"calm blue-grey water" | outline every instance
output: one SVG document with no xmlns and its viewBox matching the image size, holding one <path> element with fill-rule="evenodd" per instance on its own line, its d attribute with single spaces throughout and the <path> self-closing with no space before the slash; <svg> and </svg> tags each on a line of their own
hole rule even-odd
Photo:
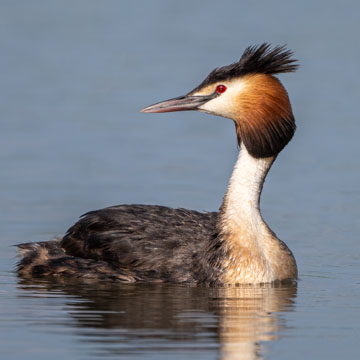
<svg viewBox="0 0 360 360">
<path fill-rule="evenodd" d="M 199 359 L 357 359 L 360 336 L 360 251 L 359 244 L 360 184 L 359 58 L 360 6 L 358 1 L 270 1 L 94 1 L 27 1 L 1 0 L 0 5 L 0 208 L 0 359 L 185 359 L 191 357 Z M 280 76 L 291 97 L 298 128 L 295 138 L 278 158 L 266 182 L 262 202 L 264 217 L 280 238 L 288 244 L 296 256 L 301 279 L 296 287 L 211 289 L 174 286 L 21 282 L 13 272 L 16 261 L 14 243 L 44 240 L 60 235 L 86 211 L 120 203 L 152 203 L 203 210 L 218 210 L 237 152 L 232 121 L 199 113 L 139 114 L 140 109 L 154 102 L 185 93 L 193 88 L 215 67 L 236 61 L 247 45 L 264 42 L 287 45 L 295 51 L 302 67 L 297 73 Z"/>
</svg>

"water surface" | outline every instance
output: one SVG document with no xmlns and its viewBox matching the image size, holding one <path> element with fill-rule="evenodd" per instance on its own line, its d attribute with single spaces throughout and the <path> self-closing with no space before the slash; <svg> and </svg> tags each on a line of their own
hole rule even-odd
<svg viewBox="0 0 360 360">
<path fill-rule="evenodd" d="M 358 59 L 359 3 L 327 1 L 293 3 L 284 1 L 264 2 L 213 1 L 179 2 L 157 1 L 118 2 L 76 1 L 49 2 L 37 1 L 0 1 L 1 80 L 0 85 L 0 163 L 1 250 L 0 255 L 0 352 L 3 359 L 86 359 L 90 358 L 155 359 L 184 359 L 192 356 L 202 359 L 320 359 L 357 358 L 360 332 L 360 258 L 359 244 L 360 182 L 358 101 L 360 93 Z M 298 127 L 295 138 L 279 156 L 266 182 L 262 202 L 263 215 L 273 230 L 293 250 L 299 266 L 300 280 L 296 286 L 207 289 L 181 286 L 57 283 L 47 281 L 25 282 L 17 278 L 13 271 L 16 261 L 14 243 L 44 240 L 61 235 L 86 211 L 120 203 L 158 204 L 202 210 L 218 210 L 237 152 L 232 121 L 200 113 L 140 114 L 139 109 L 157 101 L 184 94 L 193 88 L 215 67 L 236 61 L 247 45 L 264 42 L 287 45 L 296 51 L 301 67 L 298 73 L 280 76 L 290 95 Z"/>
</svg>

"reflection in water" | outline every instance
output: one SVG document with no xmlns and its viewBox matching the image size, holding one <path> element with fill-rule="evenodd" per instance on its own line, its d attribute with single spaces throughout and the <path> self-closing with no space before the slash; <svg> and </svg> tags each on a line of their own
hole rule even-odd
<svg viewBox="0 0 360 360">
<path fill-rule="evenodd" d="M 219 311 L 220 315 L 219 324 L 219 341 L 221 345 L 221 359 L 260 359 L 263 352 L 260 343 L 264 341 L 276 340 L 276 333 L 282 326 L 279 321 L 278 314 L 281 311 L 288 311 L 292 309 L 293 304 L 293 300 L 296 294 L 296 285 L 284 287 L 250 287 L 218 289 L 221 300 L 219 304 Z"/>
<path fill-rule="evenodd" d="M 263 342 L 277 339 L 276 333 L 285 326 L 279 320 L 279 312 L 292 311 L 296 292 L 296 284 L 272 286 L 249 286 L 218 288 L 201 288 L 169 285 L 147 284 L 124 284 L 104 283 L 100 284 L 32 282 L 21 281 L 20 290 L 26 290 L 27 296 L 51 296 L 55 293 L 65 296 L 66 308 L 72 319 L 71 326 L 81 342 L 90 343 L 97 348 L 92 350 L 92 355 L 102 357 L 108 355 L 130 355 L 139 357 L 155 353 L 159 355 L 163 351 L 171 352 L 177 350 L 182 353 L 209 352 L 209 357 L 213 357 L 215 352 L 219 352 L 219 359 L 262 359 L 264 354 Z"/>
</svg>

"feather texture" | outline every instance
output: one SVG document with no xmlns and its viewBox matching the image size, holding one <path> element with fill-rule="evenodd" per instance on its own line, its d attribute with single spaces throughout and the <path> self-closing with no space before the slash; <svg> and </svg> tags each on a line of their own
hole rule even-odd
<svg viewBox="0 0 360 360">
<path fill-rule="evenodd" d="M 20 264 L 19 270 L 20 274 L 64 276 L 69 275 L 77 277 L 112 278 L 130 282 L 139 281 L 153 281 L 187 283 L 210 283 L 216 280 L 215 268 L 210 269 L 205 255 L 217 243 L 216 236 L 217 212 L 211 212 L 204 213 L 183 209 L 174 209 L 162 206 L 140 205 L 121 205 L 90 212 L 82 216 L 80 220 L 68 230 L 63 239 L 48 242 L 33 244 L 21 244 L 19 249 L 23 252 L 24 258 Z"/>
<path fill-rule="evenodd" d="M 286 45 L 278 46 L 271 48 L 270 44 L 264 43 L 263 44 L 250 46 L 246 48 L 239 61 L 226 66 L 215 68 L 205 79 L 202 83 L 189 93 L 190 94 L 198 91 L 207 86 L 218 82 L 225 81 L 239 77 L 252 74 L 260 74 L 275 75 L 280 73 L 295 72 L 298 67 L 297 60 L 292 58 L 294 52 L 286 49 Z"/>
</svg>

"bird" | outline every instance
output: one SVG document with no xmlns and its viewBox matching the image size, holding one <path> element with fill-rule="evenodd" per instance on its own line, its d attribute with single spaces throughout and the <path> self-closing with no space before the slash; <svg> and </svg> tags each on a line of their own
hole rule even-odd
<svg viewBox="0 0 360 360">
<path fill-rule="evenodd" d="M 276 75 L 297 71 L 299 61 L 293 58 L 294 53 L 284 45 L 271 46 L 268 42 L 247 47 L 238 61 L 229 65 L 215 68 L 199 85 L 185 95 L 160 102 L 142 109 L 141 113 L 159 113 L 195 110 L 231 119 L 234 123 L 239 152 L 224 198 L 218 212 L 201 212 L 192 210 L 153 205 L 119 205 L 88 212 L 69 228 L 64 236 L 47 241 L 18 244 L 20 259 L 17 265 L 18 276 L 25 278 L 43 277 L 57 279 L 74 278 L 95 281 L 109 280 L 128 283 L 143 282 L 187 284 L 198 286 L 220 286 L 236 284 L 263 284 L 297 280 L 298 272 L 294 255 L 284 242 L 280 240 L 263 219 L 260 209 L 260 198 L 265 178 L 277 156 L 292 138 L 296 129 L 295 120 L 287 91 Z"/>
</svg>

